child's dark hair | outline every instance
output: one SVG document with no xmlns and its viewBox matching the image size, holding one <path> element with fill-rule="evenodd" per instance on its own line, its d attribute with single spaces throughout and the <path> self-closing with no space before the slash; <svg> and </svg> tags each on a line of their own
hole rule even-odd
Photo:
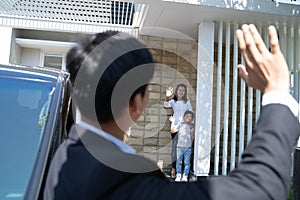
<svg viewBox="0 0 300 200">
<path fill-rule="evenodd" d="M 188 110 L 186 112 L 185 110 L 184 116 L 188 114 L 191 114 L 192 116 L 192 121 L 194 118 L 194 113 L 192 111 Z"/>
</svg>

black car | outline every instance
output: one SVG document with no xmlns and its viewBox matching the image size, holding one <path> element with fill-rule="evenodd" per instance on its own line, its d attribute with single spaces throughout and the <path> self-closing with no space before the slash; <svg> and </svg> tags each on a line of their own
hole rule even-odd
<svg viewBox="0 0 300 200">
<path fill-rule="evenodd" d="M 42 199 L 42 191 L 50 162 L 56 149 L 66 135 L 65 130 L 66 118 L 70 101 L 69 88 L 69 74 L 60 70 L 38 67 L 31 67 L 8 65 L 10 66 L 0 65 L 0 133 L 1 137 L 0 148 L 0 199 L 27 199 L 31 200 L 38 199 Z"/>
</svg>

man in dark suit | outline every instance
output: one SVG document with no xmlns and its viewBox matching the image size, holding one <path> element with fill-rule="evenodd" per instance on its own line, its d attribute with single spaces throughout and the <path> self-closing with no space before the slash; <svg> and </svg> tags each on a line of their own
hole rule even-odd
<svg viewBox="0 0 300 200">
<path fill-rule="evenodd" d="M 227 176 L 213 177 L 188 183 L 170 182 L 153 162 L 143 157 L 134 154 L 134 150 L 123 142 L 124 133 L 142 114 L 148 102 L 148 84 L 154 72 L 153 59 L 147 47 L 141 42 L 133 37 L 126 34 L 115 32 L 100 33 L 71 50 L 68 55 L 68 64 L 81 65 L 75 81 L 73 99 L 75 107 L 81 115 L 70 131 L 69 137 L 59 148 L 51 164 L 44 192 L 44 199 L 170 199 L 220 199 L 224 200 L 241 199 L 287 199 L 290 186 L 291 154 L 300 132 L 300 126 L 295 116 L 298 105 L 289 94 L 289 79 L 287 66 L 279 47 L 276 31 L 273 26 L 269 28 L 271 52 L 268 51 L 256 29 L 253 25 L 245 25 L 237 32 L 240 48 L 244 55 L 247 67 L 239 65 L 240 76 L 251 86 L 262 91 L 263 95 L 261 114 L 253 133 L 253 138 L 245 150 L 242 159 L 237 168 Z"/>
</svg>

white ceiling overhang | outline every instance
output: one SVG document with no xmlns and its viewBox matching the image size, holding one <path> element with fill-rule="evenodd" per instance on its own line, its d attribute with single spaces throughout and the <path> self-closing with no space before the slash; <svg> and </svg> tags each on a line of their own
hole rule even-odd
<svg viewBox="0 0 300 200">
<path fill-rule="evenodd" d="M 110 29 L 126 32 L 138 32 L 141 34 L 166 37 L 181 38 L 190 37 L 197 40 L 199 23 L 203 21 L 221 21 L 242 24 L 240 23 L 271 24 L 284 24 L 289 27 L 300 28 L 300 6 L 271 0 L 209 0 L 124 0 L 120 1 L 102 0 L 58 0 L 54 1 L 48 0 L 2 0 L 0 3 L 0 25 L 21 28 L 59 31 L 84 32 L 98 32 Z M 129 14 L 133 12 L 132 16 Z"/>
<path fill-rule="evenodd" d="M 46 40 L 28 39 L 20 38 L 16 38 L 16 43 L 22 47 L 27 48 L 32 48 L 41 49 L 42 51 L 53 52 L 59 52 L 59 53 L 63 52 L 67 52 L 68 50 L 76 45 L 76 43 L 70 42 L 66 42 L 56 41 L 50 40 L 52 41 Z"/>
<path fill-rule="evenodd" d="M 198 40 L 199 23 L 206 21 L 219 22 L 217 21 L 229 22 L 233 24 L 252 23 L 263 26 L 271 24 L 282 26 L 292 27 L 296 29 L 300 27 L 300 6 L 277 2 L 269 0 L 212 0 L 171 0 L 155 1 L 156 0 L 150 2 L 146 18 L 140 31 L 140 34 L 151 35 L 163 37 L 186 38 L 190 38 L 194 40 Z"/>
</svg>

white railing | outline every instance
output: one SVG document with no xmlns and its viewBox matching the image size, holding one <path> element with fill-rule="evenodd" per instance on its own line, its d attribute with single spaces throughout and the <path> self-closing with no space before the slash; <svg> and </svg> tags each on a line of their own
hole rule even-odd
<svg viewBox="0 0 300 200">
<path fill-rule="evenodd" d="M 118 1 L 106 0 L 90 1 L 88 0 L 84 1 L 80 0 L 68 1 L 69 0 L 53 1 L 48 0 L 42 1 L 23 0 L 22 2 L 14 0 L 4 0 L 0 2 L 0 25 L 5 26 L 11 26 L 17 28 L 41 29 L 54 30 L 69 31 L 92 32 L 97 32 L 107 30 L 117 30 L 125 32 L 135 31 L 133 29 L 139 28 L 143 23 L 143 21 L 147 12 L 148 5 L 134 0 Z"/>
<path fill-rule="evenodd" d="M 252 130 L 255 124 L 258 119 L 261 107 L 261 95 L 260 91 L 254 90 L 246 86 L 244 82 L 239 79 L 237 71 L 237 63 L 244 63 L 242 55 L 239 52 L 236 38 L 231 36 L 235 35 L 234 31 L 241 25 L 228 22 L 215 22 L 216 29 L 215 34 L 217 39 L 216 44 L 217 62 L 214 70 L 216 70 L 214 82 L 216 85 L 214 93 L 214 98 L 216 98 L 215 105 L 213 105 L 215 111 L 213 119 L 214 140 L 213 145 L 212 164 L 211 168 L 213 171 L 211 175 L 225 175 L 237 166 L 242 153 L 252 137 Z M 299 99 L 299 49 L 299 30 L 293 27 L 288 27 L 284 24 L 276 24 L 278 30 L 282 50 L 287 60 L 291 74 L 291 92 L 297 101 Z M 268 24 L 257 26 L 265 42 L 269 42 L 267 30 Z"/>
</svg>

